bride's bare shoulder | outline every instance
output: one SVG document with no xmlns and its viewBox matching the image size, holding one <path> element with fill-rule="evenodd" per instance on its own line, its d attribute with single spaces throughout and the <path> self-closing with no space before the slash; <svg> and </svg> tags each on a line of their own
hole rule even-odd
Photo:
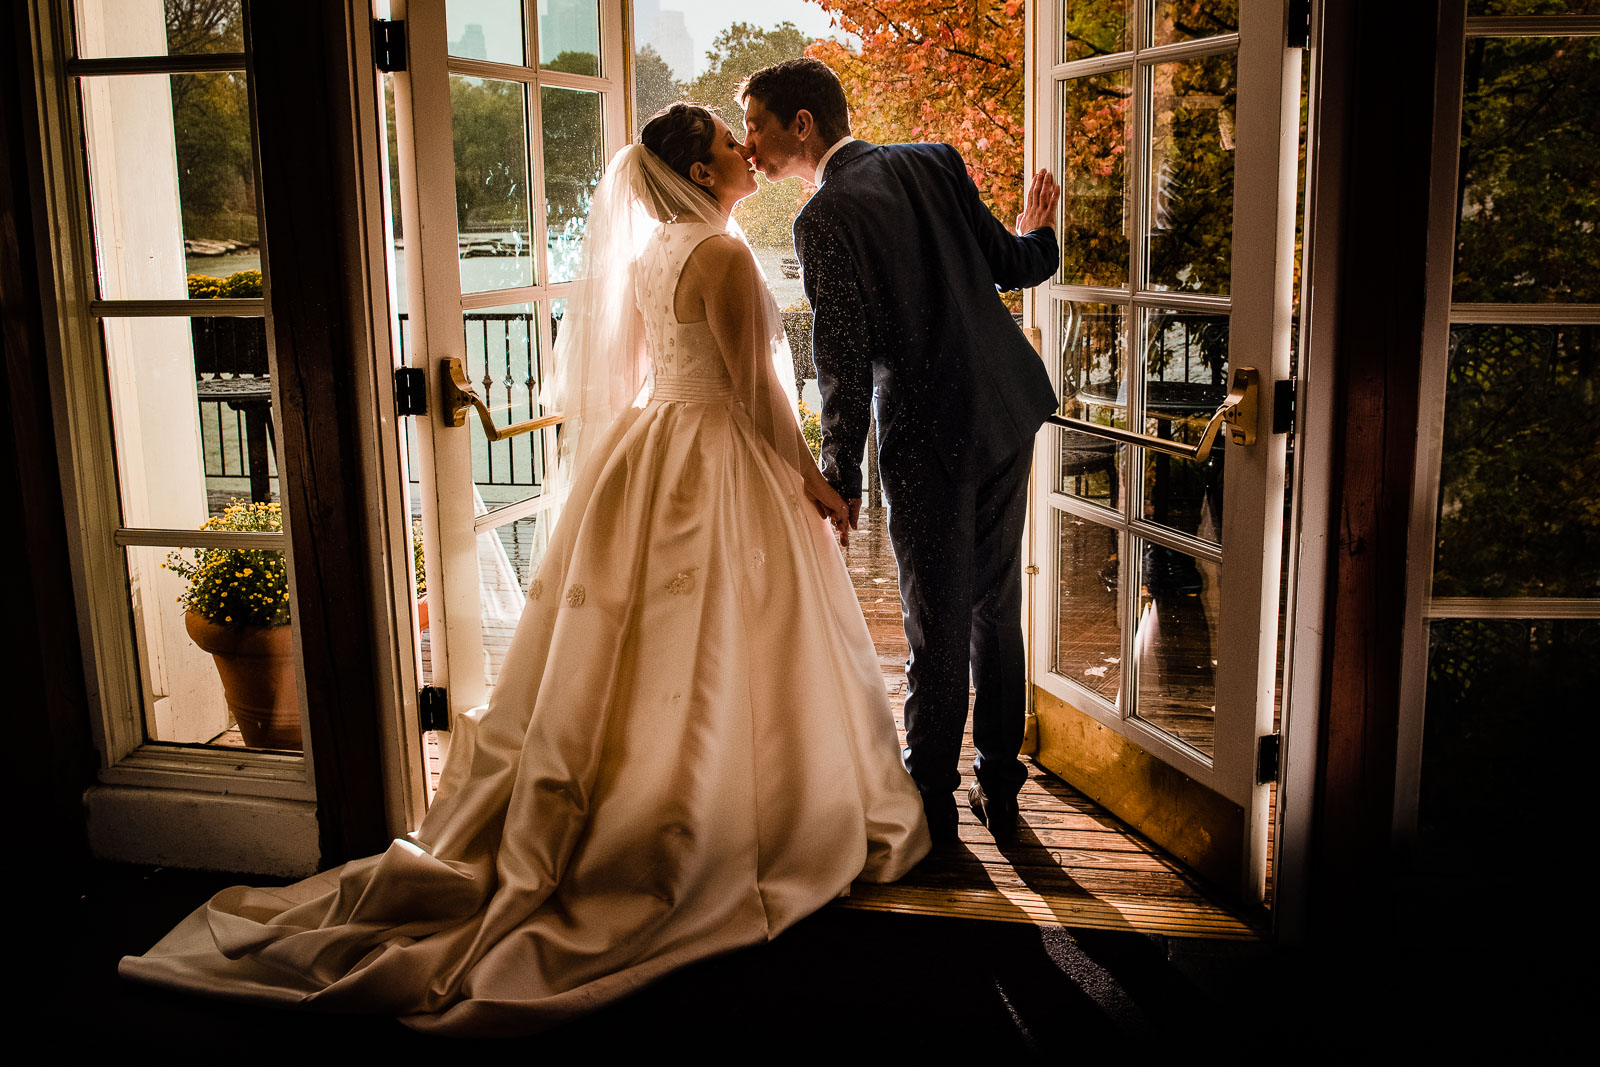
<svg viewBox="0 0 1600 1067">
<path fill-rule="evenodd" d="M 753 263 L 752 253 L 746 244 L 730 234 L 717 234 L 703 240 L 690 256 L 690 263 L 697 263 L 702 269 L 713 270 L 721 270 L 728 269 L 747 262 Z"/>
</svg>

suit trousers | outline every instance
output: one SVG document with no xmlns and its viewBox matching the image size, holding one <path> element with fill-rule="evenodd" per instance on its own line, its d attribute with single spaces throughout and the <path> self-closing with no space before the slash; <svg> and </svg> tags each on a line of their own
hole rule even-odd
<svg viewBox="0 0 1600 1067">
<path fill-rule="evenodd" d="M 908 640 L 905 765 L 922 793 L 931 817 L 952 808 L 950 795 L 960 782 L 959 758 L 968 709 L 969 684 L 977 690 L 973 705 L 974 773 L 989 796 L 1014 797 L 1027 776 L 1018 754 L 1024 736 L 1026 699 L 1025 649 L 1021 615 L 1022 540 L 1033 446 L 1032 440 L 992 468 L 954 479 L 931 455 L 879 467 L 889 506 L 888 525 L 897 564 L 905 632 Z"/>
</svg>

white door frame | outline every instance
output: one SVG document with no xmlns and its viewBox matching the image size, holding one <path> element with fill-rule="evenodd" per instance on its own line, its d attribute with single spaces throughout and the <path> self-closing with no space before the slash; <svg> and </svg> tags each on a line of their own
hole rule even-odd
<svg viewBox="0 0 1600 1067">
<path fill-rule="evenodd" d="M 537 303 L 537 348 L 544 375 L 551 370 L 550 302 L 569 295 L 573 282 L 551 282 L 547 262 L 540 87 L 564 87 L 602 93 L 603 156 L 606 160 L 629 139 L 632 70 L 626 0 L 599 0 L 601 77 L 538 69 L 538 16 L 536 0 L 523 0 L 529 60 L 526 68 L 450 56 L 444 0 L 389 0 L 387 17 L 406 21 L 407 69 L 393 75 L 401 220 L 406 240 L 409 362 L 427 376 L 429 414 L 416 425 L 415 475 L 420 484 L 429 608 L 431 684 L 447 691 L 452 716 L 484 704 L 488 696 L 479 586 L 478 539 L 500 525 L 555 509 L 555 496 L 537 497 L 475 516 L 471 427 L 449 425 L 441 367 L 446 359 L 467 357 L 462 314 L 472 309 L 522 303 Z M 531 245 L 536 265 L 533 285 L 464 294 L 460 279 L 450 84 L 451 73 L 519 81 L 528 87 L 528 162 Z M 411 716 L 402 757 L 420 768 L 423 748 L 416 717 Z M 410 573 L 396 569 L 397 592 L 411 587 Z M 555 454 L 555 430 L 543 430 L 548 455 Z M 406 508 L 404 496 L 390 507 Z"/>
<path fill-rule="evenodd" d="M 1142 91 L 1138 74 L 1147 62 L 1207 55 L 1239 47 L 1231 299 L 1168 293 L 1125 294 L 1051 284 L 1034 291 L 1033 321 L 1043 327 L 1045 358 L 1053 379 L 1059 375 L 1059 327 L 1052 300 L 1086 298 L 1132 306 L 1192 307 L 1230 313 L 1229 366 L 1255 366 L 1262 382 L 1255 445 L 1228 447 L 1228 485 L 1223 504 L 1224 549 L 1204 553 L 1185 543 L 1184 550 L 1226 561 L 1222 571 L 1222 634 L 1228 651 L 1218 657 L 1215 751 L 1209 760 L 1127 714 L 1131 709 L 1129 671 L 1125 671 L 1120 709 L 1052 671 L 1055 597 L 1034 597 L 1032 668 L 1036 684 L 1245 810 L 1247 844 L 1243 882 L 1258 899 L 1265 889 L 1269 785 L 1255 782 L 1257 737 L 1272 733 L 1286 438 L 1272 435 L 1272 384 L 1289 375 L 1300 74 L 1299 51 L 1287 49 L 1283 4 L 1243 3 L 1240 35 L 1140 50 L 1135 62 L 1133 131 L 1138 140 Z M 1028 170 L 1054 166 L 1059 156 L 1056 80 L 1126 66 L 1129 62 L 1096 59 L 1054 64 L 1061 14 L 1058 4 L 1035 10 L 1029 56 L 1036 59 L 1030 127 L 1051 133 L 1033 138 Z M 1035 485 L 1040 489 L 1030 518 L 1045 551 L 1035 558 L 1042 593 L 1057 588 L 1052 512 L 1083 513 L 1105 520 L 1101 510 L 1053 491 L 1057 451 L 1054 430 L 1047 430 L 1046 444 L 1036 449 Z M 1130 282 L 1136 281 L 1144 205 L 1133 196 Z M 1122 524 L 1143 538 L 1153 533 L 1136 519 Z M 1142 146 L 1133 165 L 1144 165 Z"/>
</svg>

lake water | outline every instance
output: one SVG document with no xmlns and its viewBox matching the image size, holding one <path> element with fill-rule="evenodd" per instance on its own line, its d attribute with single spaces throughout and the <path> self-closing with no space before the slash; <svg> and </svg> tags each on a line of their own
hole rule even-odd
<svg viewBox="0 0 1600 1067">
<path fill-rule="evenodd" d="M 463 286 L 466 291 L 475 292 L 517 284 L 531 276 L 530 256 L 483 256 L 460 260 Z M 799 279 L 784 279 L 780 261 L 793 253 L 788 248 L 756 248 L 756 255 L 780 307 L 789 307 L 805 300 Z M 223 278 L 240 271 L 261 269 L 259 251 L 215 256 L 186 256 L 187 273 Z M 406 300 L 406 275 L 403 248 L 395 250 L 395 300 L 397 311 L 404 313 Z"/>
</svg>

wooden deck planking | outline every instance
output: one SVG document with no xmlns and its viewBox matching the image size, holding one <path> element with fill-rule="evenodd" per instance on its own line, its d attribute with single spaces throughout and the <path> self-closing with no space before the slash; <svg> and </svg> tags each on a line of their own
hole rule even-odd
<svg viewBox="0 0 1600 1067">
<path fill-rule="evenodd" d="M 957 793 L 960 843 L 940 846 L 901 881 L 890 886 L 859 883 L 835 906 L 910 914 L 1159 933 L 1171 936 L 1258 940 L 1261 931 L 1211 898 L 1183 866 L 1066 783 L 1034 765 L 1018 799 L 1024 825 L 1014 846 L 998 847 L 964 804 L 973 750 L 970 723 L 961 756 L 962 784 Z M 903 741 L 904 661 L 906 654 L 893 561 L 881 510 L 866 511 L 845 559 L 885 671 L 885 682 Z M 1165 705 L 1200 712 L 1193 694 Z M 1080 633 L 1078 639 L 1093 646 L 1097 637 Z M 1064 612 L 1063 634 L 1075 619 Z"/>
<path fill-rule="evenodd" d="M 1025 825 L 1015 845 L 999 848 L 963 803 L 970 774 L 958 792 L 960 844 L 941 846 L 903 880 L 893 885 L 858 884 L 835 906 L 910 914 L 1146 932 L 1186 937 L 1256 939 L 1261 932 L 1212 900 L 1181 865 L 1070 786 L 1040 768 L 1032 767 L 1018 799 Z M 883 669 L 885 684 L 903 741 L 904 663 L 908 651 L 903 634 L 893 559 L 881 510 L 863 512 L 861 527 L 844 556 Z M 484 633 L 493 673 L 497 675 L 512 628 L 499 626 Z M 436 736 L 428 734 L 429 771 L 436 787 L 441 762 Z M 974 755 L 969 726 L 960 764 L 968 773 Z"/>
</svg>

